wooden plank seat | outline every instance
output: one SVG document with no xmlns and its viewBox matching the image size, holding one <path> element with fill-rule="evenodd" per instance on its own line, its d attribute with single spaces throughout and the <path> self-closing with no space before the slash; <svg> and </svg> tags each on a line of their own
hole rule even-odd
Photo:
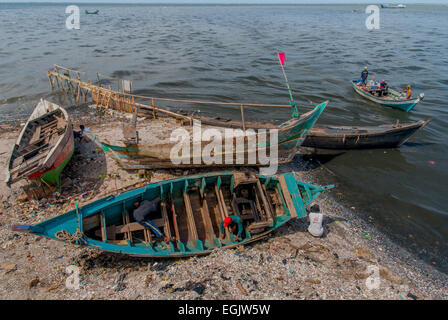
<svg viewBox="0 0 448 320">
<path fill-rule="evenodd" d="M 106 234 L 108 235 L 108 239 L 113 240 L 115 240 L 117 234 L 123 234 L 121 233 L 129 234 L 130 232 L 139 231 L 144 230 L 142 231 L 149 229 L 136 222 L 126 223 L 128 224 L 108 226 L 106 229 Z M 158 227 L 163 227 L 165 222 L 163 218 L 159 219 L 150 220 Z M 96 230 L 95 235 L 100 237 L 101 235 L 101 230 Z"/>
<path fill-rule="evenodd" d="M 269 227 L 271 223 L 268 221 L 259 221 L 257 222 L 253 222 L 246 227 L 247 231 L 248 231 L 252 234 L 260 233 L 264 231 L 265 231 L 265 229 Z"/>
</svg>

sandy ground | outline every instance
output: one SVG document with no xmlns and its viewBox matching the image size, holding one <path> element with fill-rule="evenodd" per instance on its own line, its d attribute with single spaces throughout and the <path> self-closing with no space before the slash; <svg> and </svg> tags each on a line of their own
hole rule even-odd
<svg viewBox="0 0 448 320">
<path fill-rule="evenodd" d="M 136 173 L 122 170 L 92 142 L 86 141 L 80 144 L 76 153 L 63 174 L 66 184 L 60 195 L 54 194 L 38 201 L 17 201 L 23 193 L 21 187 L 25 182 L 18 183 L 10 189 L 3 182 L 10 149 L 19 133 L 19 129 L 2 129 L 0 133 L 1 202 L 0 209 L 0 299 L 408 299 L 447 299 L 448 276 L 415 259 L 408 251 L 391 243 L 386 236 L 371 228 L 368 223 L 357 218 L 355 210 L 339 205 L 337 188 L 320 196 L 316 201 L 325 215 L 325 235 L 321 238 L 314 238 L 306 230 L 309 222 L 307 218 L 292 221 L 264 240 L 237 249 L 217 250 L 207 256 L 175 260 L 134 258 L 112 254 L 31 235 L 12 231 L 12 224 L 34 224 L 74 208 L 73 201 L 80 200 L 80 205 L 126 186 L 140 186 L 148 182 Z M 95 115 L 94 110 L 87 116 L 76 116 L 75 129 L 82 122 L 95 134 L 116 139 L 123 123 L 114 118 Z M 138 125 L 152 135 L 151 139 L 162 140 L 175 124 L 175 120 L 141 120 Z M 67 268 L 76 265 L 80 271 L 80 289 L 67 289 L 66 282 L 70 280 Z M 170 178 L 177 174 L 194 173 L 179 171 L 153 171 L 152 182 Z M 299 172 L 305 182 L 317 183 L 321 168 Z M 280 168 L 283 173 L 308 166 L 297 156 L 290 165 Z"/>
</svg>

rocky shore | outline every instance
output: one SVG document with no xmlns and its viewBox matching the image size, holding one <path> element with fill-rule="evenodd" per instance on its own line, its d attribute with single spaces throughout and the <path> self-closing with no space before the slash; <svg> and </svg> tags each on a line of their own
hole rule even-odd
<svg viewBox="0 0 448 320">
<path fill-rule="evenodd" d="M 416 259 L 404 248 L 399 247 L 356 215 L 356 209 L 340 204 L 337 187 L 316 200 L 325 216 L 325 232 L 323 238 L 315 238 L 307 232 L 308 218 L 293 221 L 278 230 L 265 240 L 233 249 L 215 251 L 207 256 L 182 259 L 151 259 L 135 258 L 102 252 L 11 230 L 12 224 L 34 224 L 72 209 L 76 200 L 81 205 L 127 187 L 137 187 L 148 183 L 148 177 L 142 178 L 135 172 L 122 170 L 91 141 L 85 140 L 78 145 L 75 154 L 63 174 L 64 185 L 60 194 L 54 193 L 39 201 L 24 199 L 21 182 L 9 188 L 3 182 L 10 149 L 21 129 L 17 128 L 0 128 L 0 165 L 1 170 L 0 215 L 0 299 L 304 299 L 447 299 L 448 276 Z M 120 131 L 123 119 L 106 115 L 98 116 L 93 109 L 86 116 L 75 115 L 75 129 L 82 123 L 95 134 L 112 138 Z M 162 141 L 169 130 L 177 125 L 174 119 L 141 120 L 137 122 L 154 141 Z M 280 168 L 280 172 L 297 171 L 305 182 L 318 183 L 322 167 L 312 168 L 298 154 L 292 163 Z M 152 171 L 151 183 L 158 181 L 195 172 L 178 170 L 164 171 Z M 79 267 L 80 289 L 71 289 L 66 286 L 69 277 L 68 266 Z"/>
</svg>

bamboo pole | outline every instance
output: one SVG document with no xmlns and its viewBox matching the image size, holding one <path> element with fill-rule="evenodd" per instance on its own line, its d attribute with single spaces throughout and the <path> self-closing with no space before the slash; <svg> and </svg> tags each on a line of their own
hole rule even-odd
<svg viewBox="0 0 448 320">
<path fill-rule="evenodd" d="M 153 115 L 153 119 L 156 119 L 156 112 L 154 104 L 154 99 L 152 99 L 152 103 Z"/>
<path fill-rule="evenodd" d="M 244 107 L 242 103 L 240 107 L 241 108 L 241 112 L 242 122 L 243 131 L 247 130 L 245 128 L 245 122 L 244 111 Z"/>
</svg>

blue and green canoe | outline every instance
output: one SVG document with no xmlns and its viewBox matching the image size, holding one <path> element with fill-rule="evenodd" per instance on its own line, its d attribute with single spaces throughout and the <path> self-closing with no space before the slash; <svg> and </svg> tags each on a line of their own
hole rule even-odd
<svg viewBox="0 0 448 320">
<path fill-rule="evenodd" d="M 389 88 L 387 96 L 378 97 L 372 94 L 365 88 L 357 85 L 357 81 L 352 79 L 352 86 L 355 91 L 356 92 L 363 97 L 380 105 L 386 107 L 390 107 L 406 111 L 410 111 L 414 106 L 424 99 L 424 95 L 425 94 L 421 93 L 418 98 L 404 99 L 400 93 L 396 91 Z"/>
<path fill-rule="evenodd" d="M 322 187 L 313 185 L 297 180 L 294 173 L 288 173 L 273 177 L 250 174 L 242 172 L 218 172 L 185 177 L 153 183 L 115 196 L 111 195 L 35 225 L 17 225 L 12 228 L 17 231 L 27 231 L 37 235 L 69 242 L 109 252 L 145 257 L 181 257 L 207 254 L 218 248 L 231 248 L 261 239 L 293 218 L 300 218 L 306 216 L 306 208 L 320 193 L 333 187 L 329 186 Z M 156 239 L 149 229 L 134 221 L 132 213 L 134 202 L 138 200 L 153 200 L 160 197 L 160 213 L 150 219 L 165 235 L 169 241 Z M 220 226 L 225 217 L 235 215 L 240 217 L 244 226 L 245 238 L 236 240 L 234 236 L 226 230 L 225 239 L 220 238 Z"/>
</svg>

